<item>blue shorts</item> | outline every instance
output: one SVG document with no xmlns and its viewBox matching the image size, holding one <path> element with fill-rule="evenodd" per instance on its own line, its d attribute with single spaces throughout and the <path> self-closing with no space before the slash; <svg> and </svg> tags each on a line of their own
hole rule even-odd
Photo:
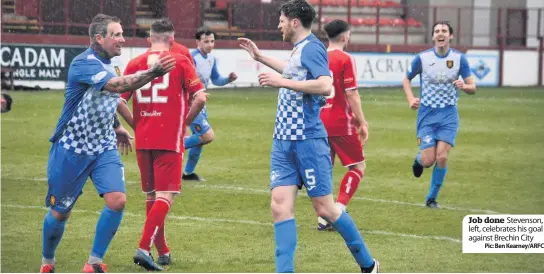
<svg viewBox="0 0 544 274">
<path fill-rule="evenodd" d="M 330 148 L 327 138 L 317 138 L 298 141 L 291 141 L 274 139 L 271 154 L 271 171 L 270 175 L 271 185 L 271 189 L 280 186 L 284 186 L 297 185 L 300 189 L 303 184 L 306 188 L 309 197 L 318 197 L 328 195 L 332 193 L 332 164 L 330 154 Z"/>
<path fill-rule="evenodd" d="M 420 150 L 436 146 L 436 141 L 443 141 L 449 144 L 453 147 L 455 143 L 456 136 L 459 128 L 459 116 L 456 106 L 448 106 L 444 108 L 433 108 L 421 106 L 418 112 L 417 123 L 417 135 L 418 145 L 420 146 Z"/>
<path fill-rule="evenodd" d="M 124 168 L 118 150 L 112 150 L 106 151 L 98 155 L 92 155 L 80 154 L 67 150 L 57 142 L 52 145 L 49 156 L 47 172 L 48 180 L 48 191 L 45 202 L 46 206 L 60 213 L 67 213 L 72 209 L 78 198 L 82 193 L 83 187 L 90 176 L 99 195 L 112 192 L 126 192 L 124 176 Z"/>
<path fill-rule="evenodd" d="M 190 126 L 191 129 L 193 134 L 198 134 L 196 135 L 201 136 L 211 129 L 211 127 L 209 123 L 208 122 L 208 118 L 207 113 L 205 109 L 203 109 L 197 116 Z"/>
</svg>

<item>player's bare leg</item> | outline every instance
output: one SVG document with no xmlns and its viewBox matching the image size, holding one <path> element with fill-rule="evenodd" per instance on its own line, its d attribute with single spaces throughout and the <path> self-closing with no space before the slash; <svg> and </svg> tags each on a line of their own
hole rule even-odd
<svg viewBox="0 0 544 274">
<path fill-rule="evenodd" d="M 134 263 L 144 268 L 149 271 L 160 271 L 164 269 L 155 262 L 150 252 L 153 241 L 156 236 L 158 231 L 161 226 L 164 227 L 165 220 L 176 193 L 160 191 L 161 192 L 156 192 L 156 198 L 153 206 L 147 216 L 139 246 L 133 258 Z"/>
<path fill-rule="evenodd" d="M 334 226 L 335 230 L 339 232 L 353 256 L 361 268 L 361 271 L 365 273 L 374 273 L 379 272 L 379 262 L 372 257 L 363 239 L 352 218 L 344 211 L 335 205 L 332 195 L 331 194 L 312 198 L 312 204 L 316 212 L 323 218 L 329 221 Z"/>
<path fill-rule="evenodd" d="M 200 145 L 205 145 L 210 143 L 215 140 L 215 136 L 214 132 L 212 128 L 210 128 L 206 133 L 201 136 L 200 137 Z"/>
<path fill-rule="evenodd" d="M 65 225 L 70 215 L 70 211 L 63 214 L 51 209 L 45 217 L 44 224 L 43 234 L 42 261 L 40 269 L 40 273 L 55 273 L 55 261 L 54 254 L 63 234 Z"/>
<path fill-rule="evenodd" d="M 294 216 L 294 209 L 296 197 L 298 189 L 294 184 L 290 186 L 279 186 L 272 189 L 271 200 L 271 210 L 274 221 L 275 243 L 275 254 L 276 272 L 294 272 L 294 258 L 297 242 L 297 235 L 296 222 Z"/>
<path fill-rule="evenodd" d="M 426 206 L 430 208 L 439 208 L 439 204 L 437 202 L 437 197 L 445 178 L 447 171 L 447 163 L 449 151 L 453 147 L 447 143 L 442 141 L 438 141 L 436 148 L 436 156 L 435 154 L 436 163 L 434 167 L 430 185 L 430 189 L 428 194 L 426 198 Z"/>
<path fill-rule="evenodd" d="M 422 150 L 419 152 L 414 161 L 412 169 L 413 169 L 413 173 L 416 178 L 419 178 L 423 172 L 423 169 L 431 166 L 435 163 L 436 157 L 436 147 L 433 146 Z"/>
<path fill-rule="evenodd" d="M 122 215 L 126 202 L 126 194 L 122 192 L 110 192 L 103 195 L 105 203 L 105 207 L 101 214 L 97 223 L 95 237 L 91 254 L 86 264 L 84 265 L 83 272 L 88 273 L 107 272 L 107 268 L 102 259 L 122 219 Z"/>
<path fill-rule="evenodd" d="M 193 171 L 199 159 L 202 152 L 203 146 L 208 144 L 214 141 L 215 135 L 213 129 L 209 128 L 203 135 L 199 136 L 199 144 L 195 146 L 191 147 L 186 147 L 186 149 L 189 148 L 188 156 L 188 160 L 185 167 L 185 170 L 182 176 L 182 180 L 193 181 L 206 181 Z"/>
</svg>

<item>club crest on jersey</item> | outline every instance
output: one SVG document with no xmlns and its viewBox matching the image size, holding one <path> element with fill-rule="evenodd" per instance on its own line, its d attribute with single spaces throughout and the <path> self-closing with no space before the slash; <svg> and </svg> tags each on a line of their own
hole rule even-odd
<svg viewBox="0 0 544 274">
<path fill-rule="evenodd" d="M 50 195 L 49 200 L 50 205 L 53 206 L 56 204 L 56 199 L 54 195 Z"/>
<path fill-rule="evenodd" d="M 447 60 L 446 64 L 449 69 L 451 69 L 454 65 L 454 61 L 452 60 Z"/>
<path fill-rule="evenodd" d="M 118 66 L 114 66 L 115 71 L 117 75 L 117 76 L 121 76 L 120 68 Z"/>
<path fill-rule="evenodd" d="M 195 127 L 196 131 L 200 132 L 202 129 L 200 125 L 195 125 Z"/>
</svg>

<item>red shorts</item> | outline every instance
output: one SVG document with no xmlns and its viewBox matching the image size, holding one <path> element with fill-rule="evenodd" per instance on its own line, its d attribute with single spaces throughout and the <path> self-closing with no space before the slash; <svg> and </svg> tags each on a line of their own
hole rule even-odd
<svg viewBox="0 0 544 274">
<path fill-rule="evenodd" d="M 160 192 L 180 193 L 182 170 L 183 154 L 174 151 L 158 150 L 137 150 L 137 160 L 140 171 L 142 191 L 145 193 Z"/>
<path fill-rule="evenodd" d="M 338 156 L 343 166 L 347 167 L 364 161 L 364 157 L 363 148 L 360 139 L 359 135 L 353 134 L 354 135 L 336 136 L 329 136 L 328 138 L 331 149 L 331 159 L 334 164 L 335 155 L 339 155 Z"/>
</svg>

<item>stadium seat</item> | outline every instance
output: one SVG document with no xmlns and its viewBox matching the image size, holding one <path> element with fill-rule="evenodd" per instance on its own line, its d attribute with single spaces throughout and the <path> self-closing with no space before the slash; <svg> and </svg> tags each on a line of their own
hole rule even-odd
<svg viewBox="0 0 544 274">
<path fill-rule="evenodd" d="M 423 26 L 423 23 L 413 18 L 409 18 L 406 20 L 406 24 L 410 27 L 414 27 L 418 28 Z"/>
</svg>

